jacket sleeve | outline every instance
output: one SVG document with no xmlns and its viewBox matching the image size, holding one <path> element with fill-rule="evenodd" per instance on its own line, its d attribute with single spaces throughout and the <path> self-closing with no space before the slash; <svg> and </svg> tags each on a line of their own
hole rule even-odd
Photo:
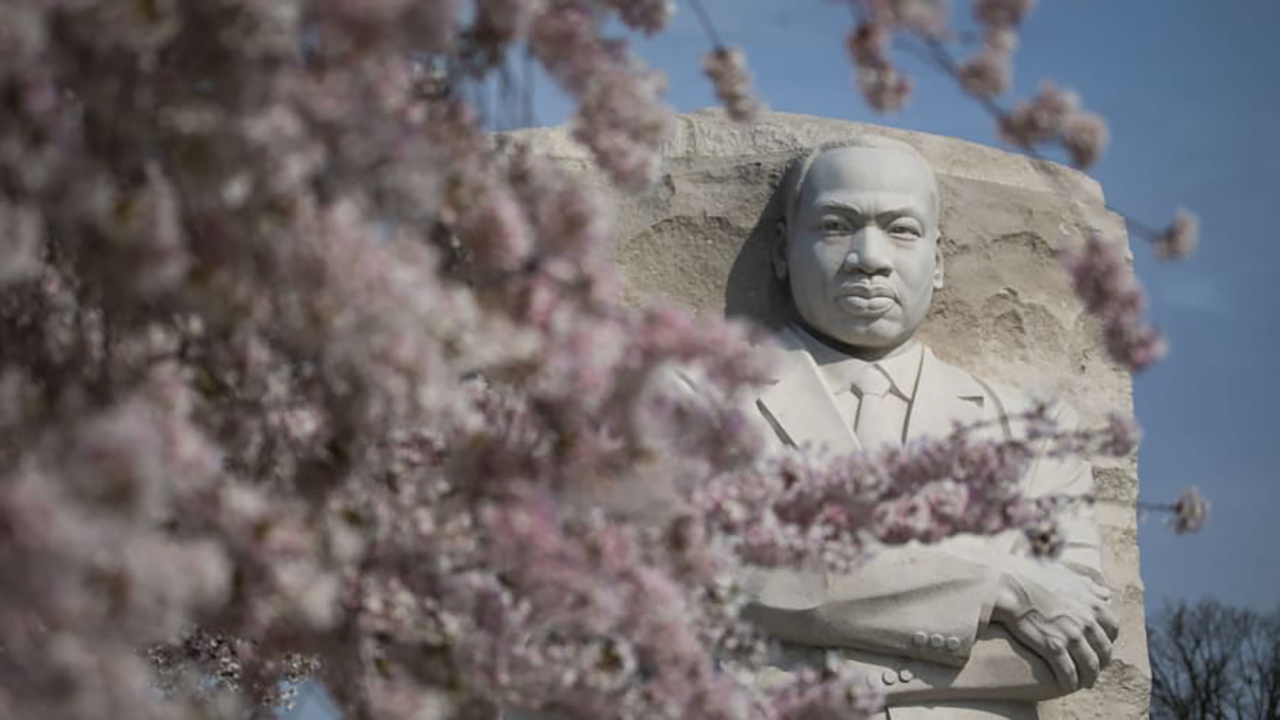
<svg viewBox="0 0 1280 720">
<path fill-rule="evenodd" d="M 882 549 L 852 572 L 841 574 L 784 570 L 748 569 L 743 583 L 752 601 L 744 611 L 744 616 L 778 639 L 812 646 L 853 648 L 962 667 L 971 652 L 979 631 L 989 616 L 999 574 L 986 565 L 933 547 L 914 545 Z"/>
<path fill-rule="evenodd" d="M 1023 554 L 1021 533 L 1012 531 L 990 538 L 963 536 L 926 546 L 916 544 L 884 549 L 848 575 L 796 571 L 751 569 L 744 574 L 744 585 L 752 599 L 744 615 L 780 640 L 812 646 L 855 649 L 927 662 L 915 667 L 918 680 L 910 684 L 912 692 L 956 698 L 968 692 L 1042 699 L 1063 694 L 1045 663 L 997 627 L 988 625 L 999 579 L 1004 572 L 1017 572 L 1012 555 Z M 1098 533 L 1087 498 L 1093 487 L 1090 464 L 1082 457 L 1051 458 L 1041 453 L 1024 479 L 1024 492 L 1031 497 L 1055 496 L 1078 499 L 1059 519 L 1064 542 L 1060 571 L 1080 573 L 1102 582 Z M 1057 405 L 1051 412 L 1060 430 L 1075 430 L 1075 415 L 1066 405 Z"/>
<path fill-rule="evenodd" d="M 1056 497 L 1069 501 L 1057 518 L 1064 546 L 1058 561 L 1065 567 L 1082 574 L 1099 583 L 1104 584 L 1101 561 L 1101 539 L 1092 504 L 1093 478 L 1091 465 L 1085 457 L 1075 454 L 1064 457 L 1052 457 L 1041 449 L 1028 472 L 1024 491 L 1026 496 L 1034 498 Z M 1075 411 L 1065 404 L 1058 403 L 1050 410 L 1050 418 L 1061 432 L 1072 432 L 1078 429 L 1079 423 Z"/>
</svg>

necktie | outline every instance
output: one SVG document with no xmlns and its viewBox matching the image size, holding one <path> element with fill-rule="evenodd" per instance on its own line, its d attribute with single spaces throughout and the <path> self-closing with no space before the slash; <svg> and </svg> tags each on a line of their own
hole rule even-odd
<svg viewBox="0 0 1280 720">
<path fill-rule="evenodd" d="M 855 433 L 866 450 L 881 450 L 886 445 L 896 446 L 900 444 L 901 428 L 896 420 L 897 416 L 891 404 L 897 401 L 891 397 L 892 383 L 878 366 L 868 363 L 855 376 L 851 388 L 859 397 L 859 407 L 855 427 Z"/>
</svg>

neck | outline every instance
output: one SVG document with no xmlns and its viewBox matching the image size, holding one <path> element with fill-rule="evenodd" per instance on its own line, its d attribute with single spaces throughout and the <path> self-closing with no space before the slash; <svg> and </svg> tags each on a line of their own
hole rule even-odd
<svg viewBox="0 0 1280 720">
<path fill-rule="evenodd" d="M 893 347 L 881 348 L 851 345 L 830 336 L 816 329 L 797 315 L 793 316 L 793 321 L 807 333 L 829 347 L 849 356 L 868 362 L 874 362 L 894 357 L 909 351 L 915 344 L 915 339 L 910 339 Z"/>
</svg>

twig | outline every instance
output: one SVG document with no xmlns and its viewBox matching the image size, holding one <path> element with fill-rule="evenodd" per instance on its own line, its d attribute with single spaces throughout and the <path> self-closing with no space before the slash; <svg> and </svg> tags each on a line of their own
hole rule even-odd
<svg viewBox="0 0 1280 720">
<path fill-rule="evenodd" d="M 946 48 L 937 39 L 921 33 L 915 33 L 925 44 L 930 51 L 930 56 L 938 68 L 959 82 L 959 64 Z M 1119 215 L 1136 234 L 1142 236 L 1149 242 L 1157 241 L 1163 232 L 1107 204 L 1107 209 Z M 965 92 L 972 97 L 998 122 L 1009 118 L 1011 114 L 991 98 Z M 1034 159 L 1044 162 L 1051 162 L 1033 147 L 1019 146 L 1025 153 Z"/>
<path fill-rule="evenodd" d="M 705 8 L 700 0 L 688 0 L 688 1 L 714 48 L 723 48 L 725 46 L 719 34 L 716 30 Z"/>
</svg>

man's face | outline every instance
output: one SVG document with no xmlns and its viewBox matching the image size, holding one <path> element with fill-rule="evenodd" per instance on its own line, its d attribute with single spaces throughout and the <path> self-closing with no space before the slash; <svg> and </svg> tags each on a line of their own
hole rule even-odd
<svg viewBox="0 0 1280 720">
<path fill-rule="evenodd" d="M 916 156 L 898 149 L 857 147 L 828 150 L 814 160 L 805 179 L 792 217 L 787 219 L 785 248 L 775 256 L 777 270 L 788 277 L 793 301 L 803 320 L 816 330 L 852 346 L 889 351 L 908 341 L 926 315 L 934 290 L 942 287 L 942 267 L 937 254 L 938 236 L 931 169 Z"/>
</svg>

